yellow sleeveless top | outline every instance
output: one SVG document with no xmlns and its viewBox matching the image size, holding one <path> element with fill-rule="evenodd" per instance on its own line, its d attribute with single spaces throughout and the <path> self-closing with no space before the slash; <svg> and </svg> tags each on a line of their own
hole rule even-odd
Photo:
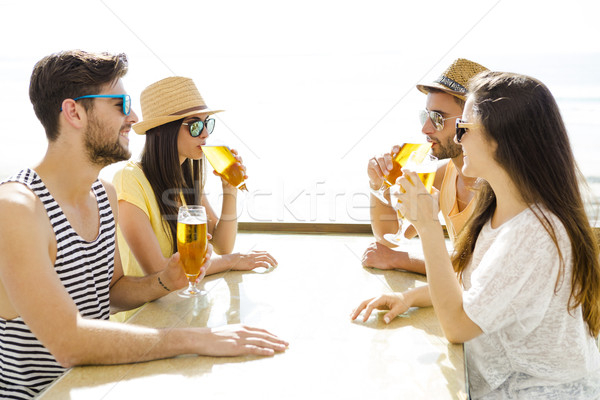
<svg viewBox="0 0 600 400">
<path fill-rule="evenodd" d="M 456 195 L 456 185 L 458 173 L 453 162 L 449 161 L 446 168 L 440 191 L 440 208 L 446 223 L 448 234 L 453 244 L 458 234 L 465 224 L 471 215 L 473 211 L 475 203 L 473 197 L 464 210 L 459 212 L 458 203 Z"/>
<path fill-rule="evenodd" d="M 162 253 L 165 258 L 169 258 L 173 253 L 171 236 L 168 227 L 161 216 L 157 200 L 150 184 L 140 166 L 135 161 L 128 161 L 122 169 L 116 172 L 113 181 L 117 194 L 118 200 L 124 200 L 140 208 L 148 217 L 159 244 Z M 117 229 L 117 237 L 124 274 L 134 276 L 144 276 L 144 272 L 130 249 L 120 229 Z M 114 321 L 123 322 L 133 315 L 137 309 L 115 313 L 110 319 Z"/>
</svg>

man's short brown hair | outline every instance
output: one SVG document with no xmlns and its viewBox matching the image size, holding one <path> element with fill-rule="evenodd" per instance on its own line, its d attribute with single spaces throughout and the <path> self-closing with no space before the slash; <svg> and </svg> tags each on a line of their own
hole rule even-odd
<svg viewBox="0 0 600 400">
<path fill-rule="evenodd" d="M 74 98 L 85 95 L 97 94 L 103 85 L 114 83 L 126 74 L 128 67 L 126 54 L 91 53 L 80 50 L 72 50 L 55 53 L 45 57 L 35 64 L 30 81 L 29 95 L 36 115 L 44 127 L 48 140 L 53 142 L 58 136 L 58 123 L 63 99 Z M 87 111 L 92 105 L 91 99 L 82 99 L 82 104 Z"/>
<path fill-rule="evenodd" d="M 465 106 L 466 101 L 452 94 L 440 89 L 432 88 L 428 88 L 428 93 L 444 93 L 449 95 L 453 97 L 455 102 L 462 108 L 460 109 L 464 109 L 464 104 Z"/>
</svg>

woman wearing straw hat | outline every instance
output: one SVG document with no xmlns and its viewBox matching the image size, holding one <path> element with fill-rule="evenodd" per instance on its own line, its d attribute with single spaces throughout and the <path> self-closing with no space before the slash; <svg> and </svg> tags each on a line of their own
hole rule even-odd
<svg viewBox="0 0 600 400">
<path fill-rule="evenodd" d="M 205 175 L 203 152 L 201 148 L 214 128 L 215 120 L 209 116 L 224 110 L 212 110 L 208 108 L 192 80 L 184 77 L 169 77 L 148 86 L 141 94 L 141 105 L 143 120 L 133 126 L 134 132 L 147 136 L 140 162 L 129 161 L 124 168 L 116 173 L 113 182 L 117 190 L 119 205 L 119 219 L 118 242 L 125 274 L 141 276 L 154 273 L 163 269 L 168 259 L 176 250 L 176 228 L 178 208 L 183 202 L 187 204 L 201 204 L 206 208 L 208 220 L 208 230 L 214 250 L 222 256 L 214 256 L 207 275 L 231 269 L 245 270 L 276 265 L 276 261 L 269 253 L 262 251 L 253 251 L 247 254 L 232 253 L 237 231 L 237 214 L 236 207 L 237 189 L 222 179 L 223 194 L 221 218 L 216 215 L 203 192 Z M 129 315 L 117 315 L 114 319 L 125 320 Z M 241 158 L 232 150 L 237 160 L 242 163 Z"/>
<path fill-rule="evenodd" d="M 398 182 L 406 193 L 399 194 L 400 210 L 415 226 L 421 238 L 428 281 L 428 290 L 412 289 L 404 293 L 384 295 L 362 302 L 352 315 L 354 319 L 363 311 L 365 321 L 374 309 L 391 309 L 383 318 L 387 322 L 412 306 L 433 306 L 444 333 L 450 342 L 464 344 L 471 397 L 475 399 L 600 399 L 600 356 L 594 339 L 600 333 L 600 269 L 599 248 L 592 231 L 578 184 L 581 178 L 557 104 L 547 87 L 538 80 L 522 75 L 497 72 L 483 72 L 469 82 L 469 92 L 462 119 L 456 120 L 455 141 L 462 146 L 464 156 L 463 174 L 480 178 L 473 215 L 459 234 L 451 260 L 446 249 L 442 228 L 437 217 L 437 200 L 429 194 L 414 172 L 406 170 Z"/>
</svg>

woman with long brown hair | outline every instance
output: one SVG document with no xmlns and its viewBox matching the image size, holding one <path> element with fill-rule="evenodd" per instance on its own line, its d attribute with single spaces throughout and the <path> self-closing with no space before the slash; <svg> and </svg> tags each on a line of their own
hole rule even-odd
<svg viewBox="0 0 600 400">
<path fill-rule="evenodd" d="M 415 225 L 423 244 L 429 287 L 367 300 L 353 312 L 354 319 L 365 309 L 365 320 L 374 309 L 391 309 L 385 316 L 386 322 L 411 307 L 433 305 L 447 340 L 465 345 L 471 395 L 475 398 L 561 398 L 596 399 L 600 397 L 600 355 L 594 339 L 600 332 L 600 271 L 599 248 L 586 215 L 578 183 L 581 177 L 572 153 L 567 133 L 554 98 L 543 83 L 529 77 L 510 73 L 484 72 L 472 81 L 462 120 L 457 121 L 457 141 L 462 145 L 464 157 L 463 174 L 480 178 L 474 214 L 460 234 L 452 260 L 447 253 L 434 202 L 414 172 L 408 171 L 397 181 L 406 193 L 398 196 L 401 211 Z"/>
<path fill-rule="evenodd" d="M 211 243 L 218 256 L 213 256 L 207 275 L 229 270 L 248 270 L 276 265 L 276 260 L 267 252 L 254 250 L 248 253 L 232 253 L 237 232 L 237 189 L 222 178 L 222 204 L 220 216 L 213 210 L 203 190 L 205 179 L 205 160 L 202 149 L 215 126 L 213 114 L 223 111 L 209 109 L 192 80 L 184 77 L 169 77 L 149 85 L 141 94 L 142 121 L 132 126 L 136 133 L 145 135 L 145 143 L 139 163 L 131 159 L 113 178 L 119 201 L 119 221 L 118 240 L 124 272 L 129 275 L 139 276 L 148 275 L 164 269 L 170 256 L 177 251 L 176 232 L 178 208 L 182 205 L 201 205 L 206 208 L 208 233 L 212 236 Z M 113 319 L 124 320 L 132 313 L 116 314 Z M 243 171 L 245 167 L 236 151 L 232 150 Z"/>
</svg>

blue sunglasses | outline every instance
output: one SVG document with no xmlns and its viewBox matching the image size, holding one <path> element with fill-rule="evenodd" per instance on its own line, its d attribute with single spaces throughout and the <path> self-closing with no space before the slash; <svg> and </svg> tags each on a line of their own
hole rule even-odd
<svg viewBox="0 0 600 400">
<path fill-rule="evenodd" d="M 118 98 L 122 99 L 122 111 L 125 116 L 129 115 L 131 111 L 131 102 L 130 95 L 126 94 L 122 94 L 120 95 L 87 95 L 78 97 L 73 99 L 75 101 L 86 98 Z"/>
</svg>

